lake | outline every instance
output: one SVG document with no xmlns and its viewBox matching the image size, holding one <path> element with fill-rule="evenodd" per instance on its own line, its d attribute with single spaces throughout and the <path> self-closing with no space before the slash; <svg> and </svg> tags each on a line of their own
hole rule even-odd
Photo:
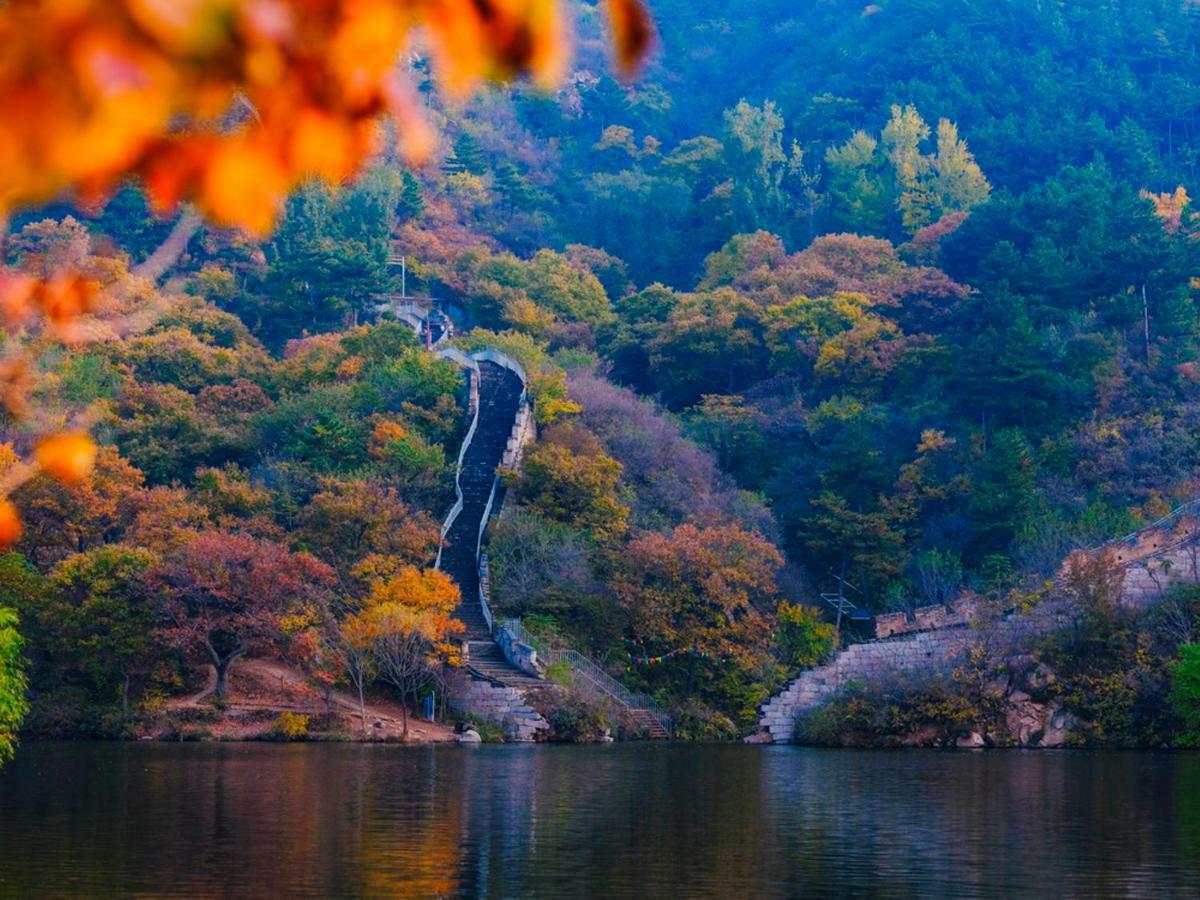
<svg viewBox="0 0 1200 900">
<path fill-rule="evenodd" d="M 340 744 L 30 744 L 0 774 L 0 896 L 370 896 L 621 897 L 970 896 L 1141 897 L 1200 896 L 1200 754 L 1053 752 L 866 752 L 724 745 L 645 745 L 422 747 Z"/>
</svg>

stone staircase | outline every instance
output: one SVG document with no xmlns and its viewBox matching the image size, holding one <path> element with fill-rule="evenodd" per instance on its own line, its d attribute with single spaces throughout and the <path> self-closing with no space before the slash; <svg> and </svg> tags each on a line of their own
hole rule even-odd
<svg viewBox="0 0 1200 900">
<path fill-rule="evenodd" d="M 498 644 L 493 641 L 471 642 L 467 667 L 472 674 L 506 686 L 517 688 L 543 688 L 548 684 L 545 680 L 517 669 L 503 654 Z"/>
<path fill-rule="evenodd" d="M 790 743 L 793 739 L 796 719 L 801 714 L 816 708 L 853 681 L 871 682 L 883 677 L 904 672 L 927 674 L 946 669 L 973 643 L 975 635 L 971 627 L 956 627 L 943 630 L 910 634 L 899 637 L 851 645 L 837 654 L 829 664 L 805 670 L 782 691 L 771 698 L 761 709 L 758 734 L 748 737 L 749 742 Z"/>
<path fill-rule="evenodd" d="M 496 472 L 504 456 L 521 401 L 524 386 L 516 374 L 492 362 L 479 362 L 478 425 L 463 459 L 459 477 L 464 506 L 446 534 L 439 567 L 454 579 L 460 588 L 462 599 L 454 616 L 466 626 L 465 640 L 470 644 L 492 644 L 491 628 L 485 617 L 480 599 L 478 544 L 489 500 L 496 485 Z M 497 510 L 502 499 L 499 494 L 493 503 Z"/>
<path fill-rule="evenodd" d="M 660 717 L 647 710 L 635 709 L 629 712 L 630 716 L 645 733 L 648 740 L 668 740 L 673 736 L 662 723 Z"/>
</svg>

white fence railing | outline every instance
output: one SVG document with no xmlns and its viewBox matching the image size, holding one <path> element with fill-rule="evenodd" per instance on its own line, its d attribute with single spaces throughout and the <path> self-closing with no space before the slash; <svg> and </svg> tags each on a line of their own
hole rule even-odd
<svg viewBox="0 0 1200 900">
<path fill-rule="evenodd" d="M 506 619 L 499 625 L 515 639 L 535 650 L 538 658 L 543 664 L 564 663 L 571 669 L 574 686 L 602 695 L 631 711 L 643 711 L 651 715 L 669 736 L 672 732 L 673 723 L 671 718 L 652 697 L 631 690 L 611 676 L 593 661 L 576 651 L 553 648 L 527 630 L 520 619 Z"/>
</svg>

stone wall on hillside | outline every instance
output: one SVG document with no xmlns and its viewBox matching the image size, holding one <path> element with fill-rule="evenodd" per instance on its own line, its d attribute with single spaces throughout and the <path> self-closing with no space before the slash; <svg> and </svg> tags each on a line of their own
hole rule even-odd
<svg viewBox="0 0 1200 900">
<path fill-rule="evenodd" d="M 907 634 L 968 625 L 980 615 L 986 602 L 975 594 L 967 594 L 955 600 L 954 604 L 934 605 L 919 608 L 911 612 L 898 612 L 877 616 L 875 622 L 875 638 L 882 639 Z"/>
<path fill-rule="evenodd" d="M 948 672 L 978 639 L 977 633 L 969 627 L 956 627 L 852 645 L 840 653 L 827 665 L 806 670 L 763 706 L 759 722 L 760 730 L 769 734 L 772 743 L 792 742 L 797 715 L 816 708 L 852 682 L 870 684 L 901 674 L 926 677 Z"/>
</svg>

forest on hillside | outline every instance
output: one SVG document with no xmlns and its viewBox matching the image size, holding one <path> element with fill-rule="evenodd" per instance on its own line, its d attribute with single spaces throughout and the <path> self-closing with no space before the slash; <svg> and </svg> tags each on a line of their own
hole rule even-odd
<svg viewBox="0 0 1200 900">
<path fill-rule="evenodd" d="M 37 406 L 58 422 L 91 405 L 100 449 L 94 473 L 68 486 L 40 475 L 14 491 L 24 535 L 0 561 L 0 604 L 18 613 L 34 703 L 26 727 L 39 734 L 126 735 L 137 716 L 197 687 L 197 664 L 229 665 L 232 653 L 277 653 L 321 683 L 345 683 L 351 631 L 409 590 L 443 613 L 458 597 L 430 571 L 465 429 L 461 376 L 379 308 L 400 290 L 443 307 L 458 323 L 461 348 L 501 347 L 529 370 L 540 430 L 520 472 L 505 473 L 510 500 L 488 537 L 495 605 L 551 641 L 580 650 L 674 711 L 680 737 L 729 738 L 746 732 L 764 699 L 839 641 L 818 596 L 848 583 L 857 604 L 875 613 L 909 611 L 974 591 L 1006 609 L 1040 603 L 1068 554 L 1133 531 L 1200 493 L 1200 216 L 1193 205 L 1200 146 L 1200 7 L 1168 0 L 1119 0 L 1090 4 L 921 0 L 699 3 L 657 0 L 659 45 L 637 81 L 607 75 L 601 10 L 576 3 L 577 59 L 560 87 L 494 86 L 466 100 L 447 100 L 428 57 L 412 53 L 404 65 L 438 138 L 430 165 L 412 168 L 394 140 L 361 176 L 336 188 L 310 181 L 291 193 L 272 234 L 205 227 L 162 286 L 144 285 L 120 315 L 145 302 L 167 310 L 154 324 L 74 348 L 38 345 Z M 1200 593 L 1171 596 L 1172 619 L 1098 617 L 1080 639 L 1051 646 L 1069 702 L 1094 722 L 1093 743 L 1134 747 L 1200 740 Z M 45 204 L 11 218 L 0 264 L 48 274 L 68 265 L 110 285 L 144 262 L 171 229 L 137 184 L 125 185 L 103 206 Z M 217 579 L 232 612 L 204 632 L 198 586 Z M 14 466 L 33 441 L 25 422 L 6 416 L 4 467 Z M 224 649 L 205 635 L 236 636 Z"/>
</svg>

